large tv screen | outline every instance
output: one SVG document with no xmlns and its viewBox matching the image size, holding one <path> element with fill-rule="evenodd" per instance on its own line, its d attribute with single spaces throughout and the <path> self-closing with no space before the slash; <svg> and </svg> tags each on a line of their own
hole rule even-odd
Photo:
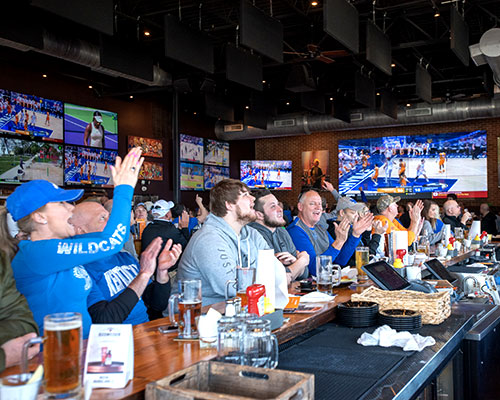
<svg viewBox="0 0 500 400">
<path fill-rule="evenodd" d="M 114 112 L 65 103 L 64 106 L 64 142 L 67 144 L 79 145 L 110 149 L 118 149 L 118 133 L 117 114 Z"/>
<path fill-rule="evenodd" d="M 223 167 L 204 165 L 204 186 L 205 190 L 209 190 L 215 186 L 219 182 L 222 180 L 230 177 L 229 168 Z"/>
<path fill-rule="evenodd" d="M 203 138 L 195 137 L 183 134 L 180 134 L 180 160 L 183 161 L 203 163 L 204 151 Z"/>
<path fill-rule="evenodd" d="M 399 195 L 429 198 L 441 198 L 452 192 L 463 198 L 476 198 L 487 197 L 487 137 L 485 129 L 471 132 L 461 132 L 406 136 L 399 136 L 344 140 L 340 140 L 338 146 L 339 170 L 339 194 L 355 195 L 362 188 L 368 196 L 383 193 L 395 193 Z"/>
<path fill-rule="evenodd" d="M 47 180 L 57 185 L 63 185 L 63 154 L 62 145 L 54 143 L 43 142 L 3 137 L 0 137 L 0 183 L 13 183 L 15 184 L 37 179 L 42 179 Z"/>
<path fill-rule="evenodd" d="M 185 163 L 181 162 L 180 165 L 181 172 L 180 181 L 180 190 L 203 190 L 204 180 L 204 176 L 203 165 L 189 163 Z"/>
<path fill-rule="evenodd" d="M 292 161 L 258 160 L 242 160 L 240 163 L 240 180 L 252 188 L 264 188 L 276 190 L 291 190 L 292 186 Z"/>
<path fill-rule="evenodd" d="M 59 101 L 51 100 L 32 95 L 23 94 L 6 90 L 0 89 L 0 131 L 14 134 L 40 138 L 44 140 L 56 142 L 63 142 L 63 103 Z"/>
<path fill-rule="evenodd" d="M 64 183 L 68 185 L 81 185 L 106 186 L 112 184 L 112 179 L 110 166 L 114 165 L 117 155 L 116 151 L 98 149 L 67 145 L 65 148 L 65 158 Z"/>
<path fill-rule="evenodd" d="M 229 167 L 229 143 L 209 139 L 205 139 L 204 163 L 211 165 L 218 165 L 222 166 Z"/>
</svg>

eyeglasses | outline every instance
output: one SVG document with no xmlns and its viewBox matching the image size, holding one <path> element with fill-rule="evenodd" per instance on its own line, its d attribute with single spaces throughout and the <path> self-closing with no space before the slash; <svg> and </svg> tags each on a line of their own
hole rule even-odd
<svg viewBox="0 0 500 400">
<path fill-rule="evenodd" d="M 159 205 L 156 205 L 151 208 L 154 210 L 165 210 L 165 208 L 163 208 L 163 207 Z"/>
</svg>

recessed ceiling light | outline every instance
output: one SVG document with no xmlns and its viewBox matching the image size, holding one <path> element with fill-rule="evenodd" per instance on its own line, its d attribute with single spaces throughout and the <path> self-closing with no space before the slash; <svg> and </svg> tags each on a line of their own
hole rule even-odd
<svg viewBox="0 0 500 400">
<path fill-rule="evenodd" d="M 150 31 L 146 30 L 144 32 L 144 36 L 150 36 L 151 35 Z"/>
<path fill-rule="evenodd" d="M 397 64 L 393 63 L 391 65 L 392 68 L 396 67 L 396 65 Z"/>
<path fill-rule="evenodd" d="M 45 74 L 42 75 L 43 78 L 47 78 L 47 75 Z"/>
<path fill-rule="evenodd" d="M 265 84 L 266 82 L 266 80 L 262 80 L 262 83 Z"/>
<path fill-rule="evenodd" d="M 312 1 L 311 4 L 311 6 L 316 7 L 318 4 L 318 2 L 316 1 Z"/>
<path fill-rule="evenodd" d="M 132 95 L 130 95 L 129 98 L 132 99 L 135 97 Z"/>
<path fill-rule="evenodd" d="M 440 15 L 439 11 L 436 11 L 434 15 L 435 18 L 439 17 Z"/>
<path fill-rule="evenodd" d="M 193 115 L 197 115 L 197 112 L 193 112 Z"/>
<path fill-rule="evenodd" d="M 290 102 L 286 102 L 286 105 L 289 106 L 290 104 Z"/>
<path fill-rule="evenodd" d="M 380 96 L 380 93 L 378 92 L 375 94 L 378 96 Z"/>
<path fill-rule="evenodd" d="M 91 89 L 94 87 L 91 85 L 89 85 L 88 88 Z"/>
<path fill-rule="evenodd" d="M 333 101 L 334 100 L 333 97 L 330 97 L 330 101 Z"/>
<path fill-rule="evenodd" d="M 245 106 L 245 109 L 249 109 L 250 108 L 247 104 L 247 106 Z"/>
<path fill-rule="evenodd" d="M 406 104 L 407 107 L 411 107 L 411 104 L 409 103 Z"/>
</svg>

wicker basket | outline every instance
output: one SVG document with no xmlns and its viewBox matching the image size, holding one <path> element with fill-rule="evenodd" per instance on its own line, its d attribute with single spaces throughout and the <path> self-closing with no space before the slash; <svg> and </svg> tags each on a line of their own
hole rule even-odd
<svg viewBox="0 0 500 400">
<path fill-rule="evenodd" d="M 437 325 L 441 323 L 449 317 L 451 313 L 450 296 L 449 292 L 425 293 L 405 290 L 393 291 L 385 291 L 374 287 L 370 287 L 359 294 L 354 294 L 350 297 L 352 301 L 371 301 L 379 304 L 380 310 L 393 309 L 405 309 L 419 311 L 422 316 L 422 323 Z"/>
</svg>

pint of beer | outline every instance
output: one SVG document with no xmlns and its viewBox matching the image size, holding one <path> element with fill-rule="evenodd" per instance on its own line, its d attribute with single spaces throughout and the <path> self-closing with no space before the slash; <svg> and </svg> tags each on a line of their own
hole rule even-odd
<svg viewBox="0 0 500 400">
<path fill-rule="evenodd" d="M 366 273 L 361 268 L 369 263 L 369 248 L 367 247 L 357 247 L 355 251 L 355 257 L 356 267 L 358 274 L 358 280 L 361 281 L 365 281 L 368 279 Z"/>
<path fill-rule="evenodd" d="M 194 339 L 198 338 L 198 333 L 196 321 L 196 317 L 201 316 L 202 297 L 201 292 L 201 280 L 183 280 L 179 282 L 180 293 L 172 295 L 169 300 L 169 316 L 172 323 L 178 324 L 179 332 L 178 338 L 190 339 Z M 178 320 L 175 319 L 175 311 L 178 307 Z"/>
<path fill-rule="evenodd" d="M 45 338 L 43 356 L 44 354 L 45 382 L 46 384 L 45 389 L 51 399 L 64 395 L 65 397 L 78 394 L 81 388 L 81 367 L 82 331 L 82 321 L 81 314 L 73 312 L 50 314 L 44 317 L 44 326 Z"/>
</svg>

